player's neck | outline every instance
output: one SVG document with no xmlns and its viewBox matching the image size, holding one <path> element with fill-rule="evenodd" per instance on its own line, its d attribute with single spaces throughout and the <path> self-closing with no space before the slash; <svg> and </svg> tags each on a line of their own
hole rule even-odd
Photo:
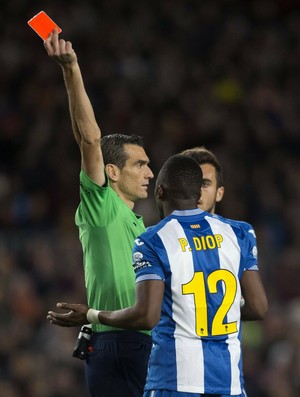
<svg viewBox="0 0 300 397">
<path fill-rule="evenodd" d="M 171 214 L 172 212 L 176 210 L 181 211 L 186 210 L 190 210 L 198 208 L 197 202 L 194 200 L 180 200 L 182 201 L 166 202 L 164 204 L 164 212 L 165 216 L 167 216 Z"/>
</svg>

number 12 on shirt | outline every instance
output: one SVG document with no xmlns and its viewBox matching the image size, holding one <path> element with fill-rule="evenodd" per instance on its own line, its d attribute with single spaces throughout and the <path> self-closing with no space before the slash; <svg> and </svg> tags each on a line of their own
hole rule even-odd
<svg viewBox="0 0 300 397">
<path fill-rule="evenodd" d="M 236 295 L 237 287 L 237 282 L 235 276 L 228 270 L 221 269 L 211 272 L 207 278 L 207 287 L 210 294 L 214 294 L 218 292 L 218 283 L 223 282 L 225 287 L 224 290 L 224 296 L 221 304 L 217 310 L 213 318 L 211 330 L 211 336 L 217 336 L 229 334 L 237 332 L 237 321 L 224 323 L 224 319 L 233 303 Z M 196 329 L 196 334 L 200 337 L 209 336 L 207 301 L 205 280 L 203 272 L 195 272 L 194 276 L 190 282 L 182 285 L 182 295 L 194 294 Z"/>
</svg>

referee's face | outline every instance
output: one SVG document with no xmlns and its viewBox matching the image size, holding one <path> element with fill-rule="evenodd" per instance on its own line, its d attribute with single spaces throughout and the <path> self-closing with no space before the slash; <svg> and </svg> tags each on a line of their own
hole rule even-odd
<svg viewBox="0 0 300 397">
<path fill-rule="evenodd" d="M 120 171 L 119 177 L 117 182 L 116 191 L 126 204 L 132 208 L 135 201 L 143 198 L 147 198 L 148 194 L 149 182 L 154 176 L 149 166 L 149 159 L 143 148 L 137 145 L 126 144 L 124 149 L 127 155 L 127 159 L 124 167 Z"/>
</svg>

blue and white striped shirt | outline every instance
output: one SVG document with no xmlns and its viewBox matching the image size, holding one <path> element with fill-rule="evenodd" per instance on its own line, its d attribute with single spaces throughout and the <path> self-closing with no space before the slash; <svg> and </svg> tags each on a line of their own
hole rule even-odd
<svg viewBox="0 0 300 397">
<path fill-rule="evenodd" d="M 135 242 L 133 257 L 137 283 L 146 280 L 160 279 L 164 281 L 165 288 L 160 321 L 152 332 L 153 346 L 149 362 L 149 368 L 145 390 L 164 389 L 191 393 L 224 394 L 238 395 L 242 393 L 243 383 L 241 347 L 241 330 L 240 309 L 241 293 L 240 280 L 245 270 L 257 270 L 256 240 L 254 233 L 249 233 L 251 225 L 227 219 L 196 209 L 187 211 L 175 211 L 155 226 L 149 228 Z"/>
</svg>

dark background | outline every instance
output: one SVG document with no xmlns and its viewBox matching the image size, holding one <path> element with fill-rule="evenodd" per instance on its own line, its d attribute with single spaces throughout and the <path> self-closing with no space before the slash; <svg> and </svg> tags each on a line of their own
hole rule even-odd
<svg viewBox="0 0 300 397">
<path fill-rule="evenodd" d="M 218 212 L 227 217 L 251 222 L 257 233 L 260 266 L 270 301 L 270 313 L 264 322 L 245 323 L 243 345 L 248 397 L 298 397 L 300 393 L 300 135 L 300 21 L 299 0 L 208 1 L 170 0 L 38 1 L 9 0 L 0 2 L 0 280 L 0 394 L 6 397 L 84 397 L 88 395 L 84 383 L 82 362 L 70 357 L 78 330 L 57 328 L 46 322 L 47 311 L 54 308 L 57 301 L 85 301 L 81 249 L 74 221 L 74 213 L 78 204 L 80 160 L 79 151 L 73 139 L 66 95 L 60 67 L 48 58 L 41 39 L 27 26 L 27 20 L 43 9 L 63 28 L 62 37 L 72 42 L 79 59 L 87 89 L 103 134 L 121 133 L 142 135 L 155 174 L 169 155 L 196 145 L 203 145 L 216 153 L 224 167 L 226 194 Z M 144 215 L 146 226 L 157 222 L 157 216 L 151 190 L 149 199 L 138 204 L 135 210 Z"/>
</svg>

